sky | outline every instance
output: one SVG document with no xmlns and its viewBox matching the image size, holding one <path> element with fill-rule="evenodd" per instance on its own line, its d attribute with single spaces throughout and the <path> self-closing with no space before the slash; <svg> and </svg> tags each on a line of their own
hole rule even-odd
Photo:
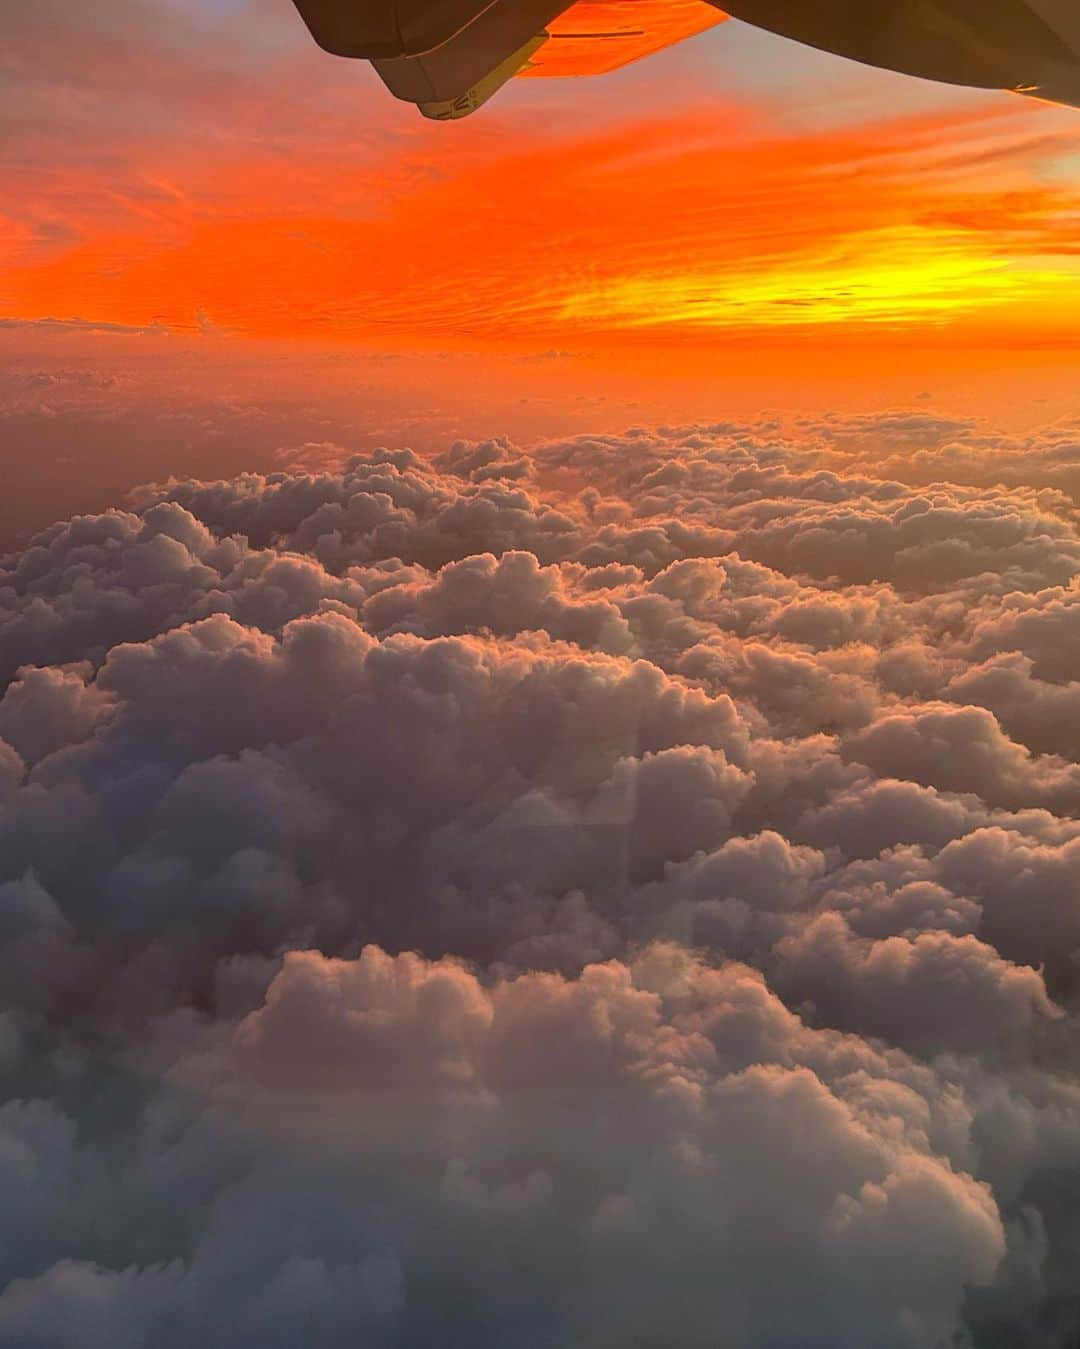
<svg viewBox="0 0 1080 1349">
<path fill-rule="evenodd" d="M 264 467 L 314 441 L 361 449 L 394 440 L 428 451 L 497 430 L 528 443 L 571 431 L 795 411 L 934 406 L 1015 428 L 1077 413 L 1079 138 L 1075 113 L 1009 95 L 951 89 L 859 66 L 730 21 L 647 60 L 595 79 L 514 80 L 473 119 L 436 125 L 390 97 L 368 65 L 331 58 L 316 48 L 288 0 L 115 0 L 78 8 L 47 0 L 8 17 L 0 63 L 0 171 L 6 188 L 0 212 L 0 460 L 11 488 L 0 511 L 5 544 L 60 512 L 104 505 L 139 481 L 172 473 Z"/>
<path fill-rule="evenodd" d="M 308 339 L 336 344 L 525 349 L 548 341 L 591 348 L 648 344 L 673 366 L 687 345 L 723 350 L 734 336 L 759 348 L 812 331 L 829 345 L 898 344 L 1075 348 L 1076 117 L 1013 97 L 949 91 L 825 56 L 732 22 L 603 79 L 515 81 L 483 115 L 454 126 L 431 125 L 386 95 L 369 66 L 329 58 L 313 45 L 288 0 L 238 4 L 115 0 L 77 16 L 54 0 L 21 13 L 5 51 L 5 240 L 0 297 L 5 315 L 18 320 L 68 319 L 193 335 L 217 329 L 251 338 Z"/>
</svg>

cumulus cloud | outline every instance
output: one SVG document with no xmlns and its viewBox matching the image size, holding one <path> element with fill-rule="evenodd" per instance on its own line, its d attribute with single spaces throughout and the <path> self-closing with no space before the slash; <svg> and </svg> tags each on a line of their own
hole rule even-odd
<svg viewBox="0 0 1080 1349">
<path fill-rule="evenodd" d="M 1080 1235 L 1071 1189 L 1080 1174 L 1080 1091 L 1075 1085 L 1080 917 L 1080 774 L 1070 648 L 1080 537 L 1063 495 L 1031 483 L 911 482 L 856 461 L 859 436 L 890 435 L 899 457 L 920 435 L 974 442 L 975 429 L 922 416 L 887 427 L 806 427 L 802 446 L 723 426 L 559 441 L 526 457 L 504 439 L 457 445 L 436 461 L 383 450 L 329 468 L 144 488 L 132 508 L 57 523 L 0 565 L 0 1252 L 0 1346 L 474 1344 L 629 1346 L 1070 1346 L 1080 1331 L 1070 1256 Z"/>
</svg>

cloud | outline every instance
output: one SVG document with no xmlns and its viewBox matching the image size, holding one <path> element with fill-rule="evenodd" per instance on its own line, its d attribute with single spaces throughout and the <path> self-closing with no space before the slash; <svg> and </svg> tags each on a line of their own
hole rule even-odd
<svg viewBox="0 0 1080 1349">
<path fill-rule="evenodd" d="M 920 485 L 821 466 L 822 447 L 719 426 L 556 441 L 525 457 L 505 439 L 455 446 L 437 461 L 381 450 L 326 468 L 146 487 L 130 507 L 49 527 L 0 567 L 0 1075 L 1 1346 L 370 1343 L 750 1344 L 848 1346 L 1072 1342 L 1080 1315 L 1069 1255 L 1080 1235 L 1068 1185 L 1080 1171 L 1080 1094 L 1075 1085 L 1080 873 L 1077 748 L 1065 722 L 1077 694 L 1067 656 L 1080 537 L 1062 498 L 1025 485 Z"/>
<path fill-rule="evenodd" d="M 990 1281 L 1003 1256 L 1005 1236 L 989 1189 L 930 1151 L 925 1132 L 934 1129 L 933 1075 L 832 1032 L 808 1032 L 749 969 L 708 969 L 676 949 L 657 947 L 635 964 L 587 965 L 573 981 L 535 971 L 486 987 L 461 965 L 368 948 L 353 962 L 294 951 L 255 1012 L 196 1071 L 221 1075 L 206 1113 L 186 1128 L 180 1158 L 165 1136 L 145 1140 L 143 1185 L 163 1198 L 206 1188 L 231 1149 L 255 1146 L 264 1111 L 279 1122 L 251 1160 L 256 1170 L 214 1202 L 190 1263 L 113 1271 L 87 1260 L 58 1262 L 36 1276 L 17 1278 L 0 1299 L 0 1342 L 63 1343 L 72 1318 L 141 1341 L 182 1344 L 218 1325 L 232 1343 L 286 1343 L 309 1315 L 329 1343 L 396 1343 L 462 1320 L 483 1336 L 520 1323 L 527 1340 L 666 1335 L 679 1344 L 736 1321 L 788 1341 L 808 1314 L 830 1342 L 902 1344 L 915 1332 L 930 1344 L 953 1325 L 964 1285 Z M 279 1221 L 240 1257 L 239 1242 L 253 1238 L 271 1199 Z M 52 1117 L 20 1122 L 40 1152 Z M 784 1280 L 789 1297 L 778 1301 L 765 1274 L 769 1267 Z M 860 1305 L 853 1312 L 848 1287 L 853 1267 L 860 1273 Z M 700 1286 L 694 1302 L 663 1295 Z M 327 1202 L 331 1183 L 353 1203 Z M 789 1144 L 794 1120 L 800 1129 L 797 1156 Z M 665 1233 L 665 1254 L 657 1260 L 656 1232 Z M 403 1170 L 386 1170 L 387 1148 Z"/>
<path fill-rule="evenodd" d="M 997 484 L 1058 490 L 1075 502 L 1080 494 L 1080 428 L 1072 417 L 1024 433 L 1002 434 L 975 420 L 898 411 L 853 416 L 834 414 L 822 419 L 797 418 L 800 434 L 820 446 L 823 463 L 844 472 L 867 471 L 914 485 L 949 483 L 982 486 Z"/>
<path fill-rule="evenodd" d="M 57 317 L 41 317 L 37 318 L 0 318 L 0 329 L 34 329 L 44 331 L 67 330 L 83 333 L 158 336 L 169 332 L 168 326 L 158 322 L 142 325 L 131 325 L 80 317 L 61 318 Z"/>
</svg>

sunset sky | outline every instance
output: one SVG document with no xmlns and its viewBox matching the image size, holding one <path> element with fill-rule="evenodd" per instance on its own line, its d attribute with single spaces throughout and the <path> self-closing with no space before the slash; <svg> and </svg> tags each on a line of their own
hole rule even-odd
<svg viewBox="0 0 1080 1349">
<path fill-rule="evenodd" d="M 391 435 L 425 447 L 496 429 L 527 439 L 572 429 L 757 413 L 774 407 L 855 408 L 933 399 L 944 409 L 1012 422 L 1075 414 L 1080 334 L 1080 114 L 1012 96 L 956 90 L 861 67 L 730 22 L 633 66 L 595 79 L 515 80 L 476 117 L 450 125 L 431 123 L 389 95 L 368 65 L 328 57 L 314 45 L 289 0 L 105 0 L 90 7 L 45 0 L 5 17 L 0 113 L 4 128 L 0 214 L 0 360 L 22 383 L 0 391 L 3 413 L 17 425 L 1 452 L 10 477 L 50 498 L 72 473 L 53 445 L 68 414 L 95 406 L 95 381 L 108 380 L 108 405 L 153 425 L 175 399 L 203 423 L 224 408 L 286 406 L 291 423 L 317 398 L 323 424 L 275 430 L 232 451 L 221 472 L 315 438 L 363 446 Z M 86 474 L 106 492 L 138 478 L 125 439 Z M 169 468 L 206 472 L 208 459 L 172 436 Z M 60 372 L 64 390 L 48 385 L 45 425 L 37 374 Z M 148 476 L 160 474 L 163 460 L 144 443 L 138 453 Z"/>
<path fill-rule="evenodd" d="M 960 92 L 858 67 L 730 22 L 622 72 L 591 80 L 516 81 L 478 117 L 454 126 L 430 125 L 388 96 L 367 64 L 332 59 L 315 48 L 289 0 L 116 0 L 83 8 L 52 0 L 21 8 L 4 51 L 5 184 L 0 305 L 8 321 L 61 320 L 357 345 L 530 346 L 555 340 L 593 347 L 646 342 L 672 355 L 685 343 L 752 342 L 813 329 L 823 341 L 1069 347 L 1077 343 L 1080 130 L 1074 113 L 1002 95 Z"/>
</svg>

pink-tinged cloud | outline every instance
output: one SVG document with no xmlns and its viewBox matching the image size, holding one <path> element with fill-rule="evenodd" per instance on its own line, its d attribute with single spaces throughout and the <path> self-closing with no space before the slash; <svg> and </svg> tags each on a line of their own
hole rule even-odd
<svg viewBox="0 0 1080 1349">
<path fill-rule="evenodd" d="M 800 440 L 738 426 L 572 437 L 525 456 L 506 439 L 459 444 L 431 463 L 407 451 L 373 451 L 328 468 L 145 488 L 134 507 L 59 522 L 5 562 L 0 578 L 0 1069 L 4 1075 L 0 1345 L 83 1346 L 338 1343 L 662 1343 L 683 1349 L 735 1333 L 747 1344 L 885 1346 L 1022 1338 L 1041 1324 L 1055 1345 L 1080 1330 L 1080 1305 L 1066 1256 L 1078 1234 L 1069 1185 L 1080 1167 L 1080 1101 L 1074 1075 L 1080 864 L 1077 745 L 1057 728 L 1078 691 L 1065 652 L 1080 560 L 1074 503 L 1057 488 L 1020 484 L 979 483 L 902 484 L 861 461 L 870 443 L 975 446 L 962 421 L 897 416 L 810 425 Z"/>
</svg>

